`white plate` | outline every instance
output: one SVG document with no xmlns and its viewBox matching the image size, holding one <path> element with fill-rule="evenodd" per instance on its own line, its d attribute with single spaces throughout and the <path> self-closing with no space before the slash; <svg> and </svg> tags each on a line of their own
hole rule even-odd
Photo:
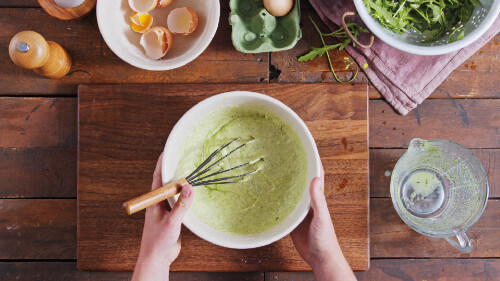
<svg viewBox="0 0 500 281">
<path fill-rule="evenodd" d="M 165 26 L 169 12 L 174 9 L 180 7 L 189 7 L 197 13 L 199 20 L 197 29 L 191 34 L 187 36 L 175 35 L 174 33 L 173 45 L 165 57 L 159 60 L 155 60 L 148 58 L 139 42 L 142 34 L 137 33 L 131 30 L 130 25 L 130 16 L 133 12 L 128 3 L 128 0 L 98 0 L 96 10 L 98 25 L 101 33 L 106 43 L 115 54 L 123 60 L 132 65 L 143 69 L 160 71 L 174 69 L 182 66 L 190 62 L 200 55 L 208 46 L 214 36 L 217 29 L 220 15 L 220 5 L 218 0 L 176 0 L 170 5 L 164 8 L 156 8 L 149 13 L 153 16 L 153 22 L 152 26 Z"/>
</svg>

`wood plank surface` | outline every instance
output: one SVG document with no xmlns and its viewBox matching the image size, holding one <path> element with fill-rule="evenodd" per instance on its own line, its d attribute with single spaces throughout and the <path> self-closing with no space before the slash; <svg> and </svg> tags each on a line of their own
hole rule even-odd
<svg viewBox="0 0 500 281">
<path fill-rule="evenodd" d="M 88 281 L 92 280 L 105 281 L 131 280 L 132 272 L 98 272 L 80 271 L 77 269 L 76 262 L 33 262 L 27 263 L 23 262 L 5 263 L 0 263 L 0 275 L 3 281 L 34 280 L 69 281 Z M 199 272 L 170 272 L 170 281 L 236 281 L 264 281 L 264 273 L 260 272 L 244 273 L 221 273 Z"/>
<path fill-rule="evenodd" d="M 40 7 L 40 6 L 37 0 L 3 0 L 1 1 L 0 2 L 0 8 L 20 7 L 21 8 L 36 7 Z"/>
<path fill-rule="evenodd" d="M 76 200 L 72 199 L 2 199 L 0 203 L 0 248 L 0 259 L 74 259 L 76 255 Z M 418 234 L 405 225 L 395 212 L 390 199 L 386 198 L 372 198 L 370 202 L 370 220 L 371 254 L 372 258 L 419 258 L 500 257 L 499 248 L 498 233 L 500 226 L 500 200 L 494 199 L 488 201 L 486 211 L 478 222 L 468 232 L 476 248 L 471 255 L 461 254 L 449 245 L 442 239 L 431 238 Z M 333 221 L 337 231 L 344 222 L 334 215 Z M 130 218 L 142 225 L 142 215 Z M 264 257 L 269 254 L 263 250 L 260 254 Z M 183 238 L 187 235 L 193 235 L 185 232 Z M 187 245 L 183 244 L 183 252 Z"/>
<path fill-rule="evenodd" d="M 424 102 L 406 116 L 396 113 L 388 103 L 383 100 L 370 100 L 370 147 L 393 148 L 407 147 L 410 140 L 416 137 L 427 139 L 445 139 L 453 141 L 469 148 L 500 148 L 500 99 L 467 99 L 459 100 L 431 99 Z"/>
<path fill-rule="evenodd" d="M 500 257 L 500 239 L 497 238 L 500 231 L 500 200 L 494 199 L 488 200 L 485 211 L 479 220 L 467 233 L 471 239 L 475 249 L 469 254 L 462 253 L 451 246 L 444 239 L 434 238 L 422 235 L 414 231 L 401 220 L 393 207 L 391 199 L 387 198 L 371 198 L 370 203 L 370 220 L 371 258 L 377 258 L 398 257 L 413 258 L 417 257 L 428 258 L 487 257 L 492 258 L 496 258 Z"/>
<path fill-rule="evenodd" d="M 385 137 L 391 136 L 391 143 L 387 143 L 389 147 L 401 147 L 406 146 L 413 136 L 421 136 L 425 138 L 445 138 L 451 134 L 455 135 L 456 141 L 466 146 L 469 144 L 461 142 L 461 137 L 468 136 L 470 142 L 475 142 L 468 147 L 477 147 L 479 142 L 472 139 L 474 134 L 468 132 L 471 128 L 475 131 L 485 132 L 486 138 L 481 138 L 482 146 L 495 148 L 498 143 L 498 119 L 494 119 L 498 114 L 499 100 L 483 99 L 460 100 L 452 99 L 438 101 L 434 99 L 428 99 L 417 110 L 412 112 L 407 116 L 402 116 L 394 112 L 385 101 L 370 100 L 371 110 L 372 147 L 385 147 Z M 76 146 L 76 98 L 32 98 L 0 97 L 0 129 L 2 133 L 0 137 L 0 147 L 68 146 Z M 442 135 L 441 126 L 449 131 Z M 427 130 L 427 126 L 433 126 L 435 130 Z M 492 122 L 480 122 L 491 118 Z M 380 136 L 378 132 L 384 132 Z M 370 92 L 374 91 L 372 87 Z"/>
<path fill-rule="evenodd" d="M 385 281 L 408 280 L 433 280 L 448 281 L 467 280 L 471 281 L 492 280 L 498 280 L 500 277 L 500 260 L 496 259 L 495 260 L 489 259 L 480 260 L 476 259 L 426 259 L 422 260 L 408 259 L 388 259 L 378 260 L 376 259 L 372 261 L 371 271 L 355 273 L 359 281 L 383 280 Z"/>
<path fill-rule="evenodd" d="M 365 272 L 355 272 L 356 277 L 361 281 L 382 280 L 386 281 L 407 280 L 440 280 L 445 281 L 468 280 L 472 281 L 495 280 L 500 279 L 500 259 L 426 259 L 422 260 L 416 259 L 374 259 L 371 263 L 370 270 Z M 0 263 L 0 274 L 4 281 L 31 280 L 75 281 L 94 280 L 107 281 L 130 280 L 132 272 L 99 272 L 77 271 L 76 262 L 38 262 L 30 263 L 16 262 L 14 263 Z M 170 280 L 175 281 L 179 280 L 200 281 L 264 281 L 311 281 L 315 280 L 312 272 L 285 272 L 247 273 L 214 273 L 192 272 L 171 272 Z"/>
<path fill-rule="evenodd" d="M 76 197 L 76 148 L 35 147 L 33 148 L 0 148 L 0 186 L 0 198 L 56 197 Z M 398 159 L 402 156 L 406 149 L 372 149 L 370 151 L 370 197 L 390 197 L 389 189 L 390 179 L 390 173 Z M 500 149 L 471 149 L 472 153 L 480 160 L 487 174 L 490 185 L 490 198 L 500 198 L 500 186 L 494 183 L 500 182 Z"/>
<path fill-rule="evenodd" d="M 407 281 L 414 280 L 434 280 L 447 281 L 468 280 L 472 281 L 495 280 L 500 279 L 500 260 L 457 259 L 427 259 L 423 260 L 409 259 L 372 259 L 370 270 L 365 272 L 355 272 L 358 281 L 370 281 L 377 280 L 390 281 L 403 280 Z M 298 273 L 290 272 L 266 272 L 265 277 L 265 281 L 311 281 L 315 280 L 313 274 L 309 272 Z"/>
<path fill-rule="evenodd" d="M 367 176 L 367 156 L 366 85 L 341 85 L 323 84 L 313 85 L 305 84 L 179 85 L 162 85 L 155 84 L 145 88 L 141 85 L 103 85 L 81 86 L 79 100 L 80 124 L 80 148 L 78 194 L 79 198 L 78 267 L 85 270 L 132 270 L 138 253 L 143 221 L 143 213 L 127 217 L 121 209 L 121 203 L 147 191 L 151 180 L 151 172 L 170 130 L 183 113 L 199 101 L 214 94 L 230 90 L 252 90 L 271 95 L 287 104 L 299 114 L 309 127 L 316 140 L 325 167 L 327 200 L 334 220 L 338 222 L 337 235 L 347 259 L 355 270 L 363 270 L 368 268 Z M 237 250 L 218 247 L 198 238 L 190 232 L 183 230 L 183 250 L 171 269 L 175 271 L 244 271 L 285 270 L 308 270 L 309 266 L 298 255 L 289 236 L 268 246 L 255 249 Z"/>
<path fill-rule="evenodd" d="M 196 59 L 187 65 L 174 70 L 166 71 L 149 71 L 136 68 L 119 59 L 107 46 L 100 35 L 94 13 L 80 20 L 74 21 L 61 21 L 48 15 L 41 9 L 0 9 L 0 45 L 7 47 L 12 36 L 20 31 L 28 29 L 37 31 L 47 39 L 57 42 L 67 49 L 73 59 L 73 65 L 68 75 L 60 79 L 48 79 L 37 75 L 33 71 L 19 68 L 10 60 L 7 50 L 0 52 L 0 63 L 3 67 L 3 73 L 0 77 L 0 93 L 20 94 L 25 95 L 34 94 L 38 95 L 49 94 L 76 94 L 78 84 L 85 83 L 172 83 L 257 82 L 268 81 L 268 53 L 254 54 L 244 54 L 236 51 L 231 43 L 230 26 L 227 20 L 229 10 L 222 11 L 218 30 L 210 46 Z"/>
<path fill-rule="evenodd" d="M 76 197 L 76 161 L 77 163 L 76 147 L 40 147 L 4 148 L 0 147 L 0 198 L 8 198 L 49 197 L 55 198 Z"/>
<path fill-rule="evenodd" d="M 0 186 L 0 198 L 56 197 L 76 197 L 76 148 L 36 147 L 34 148 L 0 148 Z M 398 159 L 402 156 L 406 149 L 372 149 L 370 151 L 370 197 L 390 197 L 389 189 L 390 179 L 390 173 Z M 500 198 L 500 186 L 494 183 L 500 182 L 500 149 L 471 149 L 472 153 L 480 160 L 487 174 L 490 185 L 489 198 Z"/>
<path fill-rule="evenodd" d="M 390 197 L 390 188 L 389 190 L 391 173 L 397 161 L 406 151 L 406 149 L 370 149 L 370 197 Z M 500 198 L 500 170 L 500 149 L 471 149 L 471 152 L 480 160 L 487 175 L 490 190 L 489 194 L 489 198 Z"/>
<path fill-rule="evenodd" d="M 439 97 L 447 98 L 451 96 L 470 98 L 500 98 L 500 88 L 498 87 L 500 79 L 500 33 L 469 58 L 450 74 L 437 89 L 432 95 Z"/>
<path fill-rule="evenodd" d="M 76 259 L 76 199 L 0 199 L 0 259 Z"/>
<path fill-rule="evenodd" d="M 326 56 L 323 56 L 307 62 L 298 62 L 297 58 L 311 50 L 310 46 L 321 47 L 321 40 L 308 17 L 311 16 L 323 32 L 327 32 L 328 28 L 322 23 L 320 18 L 314 10 L 306 10 L 302 9 L 301 14 L 302 39 L 296 45 L 293 49 L 285 51 L 271 53 L 271 69 L 270 78 L 271 82 L 295 82 L 307 83 L 330 82 L 336 82 L 335 78 L 329 70 L 328 62 Z M 350 69 L 345 69 L 346 65 L 345 58 L 351 58 L 345 50 L 339 51 L 330 51 L 333 67 L 340 79 L 345 80 L 349 80 L 357 66 L 352 65 Z M 356 83 L 367 83 L 366 75 L 360 71 L 357 77 L 354 81 Z M 326 44 L 333 44 L 335 41 L 328 38 Z"/>
<path fill-rule="evenodd" d="M 318 24 L 319 19 L 313 10 L 303 10 L 302 24 L 303 28 L 303 39 L 291 50 L 272 54 L 269 69 L 269 56 L 265 53 L 254 55 L 236 52 L 230 41 L 230 26 L 223 19 L 229 11 L 224 8 L 221 15 L 221 24 L 212 43 L 202 56 L 181 69 L 164 72 L 144 71 L 124 63 L 106 46 L 98 30 L 94 13 L 84 19 L 76 21 L 60 21 L 47 15 L 42 9 L 5 9 L 0 9 L 0 22 L 5 28 L 0 31 L 0 39 L 6 46 L 13 35 L 21 30 L 33 28 L 30 22 L 43 22 L 34 29 L 67 48 L 73 57 L 74 65 L 68 77 L 58 80 L 51 80 L 40 77 L 28 70 L 19 69 L 11 62 L 6 53 L 0 54 L 0 63 L 6 66 L 4 78 L 0 78 L 0 93 L 39 94 L 49 93 L 75 94 L 77 85 L 81 83 L 150 83 L 167 82 L 186 83 L 211 82 L 253 82 L 266 81 L 269 77 L 278 82 L 334 82 L 333 75 L 329 73 L 326 58 L 318 58 L 311 62 L 299 63 L 295 59 L 306 52 L 311 44 L 319 47 L 319 39 L 307 17 L 311 14 Z M 445 80 L 432 96 L 439 98 L 446 98 L 450 95 L 459 97 L 500 98 L 500 92 L 496 86 L 500 73 L 495 67 L 500 64 L 500 34 L 465 62 Z M 344 51 L 332 51 L 334 67 L 343 79 L 351 76 L 353 71 L 346 71 L 344 57 L 351 57 Z M 365 75 L 361 73 L 355 82 L 367 82 Z M 377 92 L 372 91 L 370 98 L 382 98 Z M 24 83 L 8 83 L 14 78 Z M 210 65 L 212 71 L 205 71 L 204 65 Z"/>
<path fill-rule="evenodd" d="M 0 156 L 0 182 L 4 188 L 0 192 L 0 197 L 74 197 L 76 192 L 74 185 L 76 175 L 74 169 L 75 164 L 64 164 L 75 158 L 75 152 L 71 147 L 76 146 L 76 112 L 76 98 L 20 98 L 2 97 L 0 101 L 0 107 L 5 110 L 0 111 L 0 126 L 2 130 L 0 141 L 4 147 Z M 397 122 L 403 126 L 400 135 L 394 134 L 405 146 L 412 137 L 422 136 L 421 134 L 407 135 L 407 131 L 413 131 L 414 128 L 426 132 L 427 138 L 445 138 L 441 133 L 440 126 L 435 128 L 434 133 L 426 128 L 432 127 L 439 119 L 438 113 L 441 109 L 434 99 L 429 99 L 424 104 L 428 115 L 420 120 L 422 126 L 418 126 L 418 121 L 414 113 L 404 117 L 394 113 L 391 109 L 373 110 L 372 127 L 378 129 L 387 127 L 392 134 L 390 124 L 384 121 L 377 127 L 374 120 L 401 120 Z M 388 177 L 384 176 L 385 171 L 392 171 L 393 166 L 404 150 L 391 149 L 387 150 L 371 150 L 371 167 L 370 176 L 372 184 L 371 191 L 372 196 L 377 197 L 388 196 Z M 497 183 L 500 167 L 498 149 L 473 149 L 473 153 L 477 155 L 483 164 L 487 172 L 490 183 Z M 454 128 L 448 123 L 448 130 L 462 131 L 466 136 L 467 128 L 459 129 L 464 126 L 461 117 L 450 113 L 455 119 L 461 118 L 454 123 Z M 491 184 L 490 197 L 500 197 L 499 185 Z M 370 100 L 373 109 L 380 101 Z M 448 108 L 455 108 L 450 100 Z M 479 126 L 487 126 L 483 121 Z M 485 120 L 489 120 L 489 116 L 485 116 Z M 462 103 L 463 100 L 453 101 Z M 55 147 L 60 144 L 64 147 Z M 461 142 L 457 137 L 456 141 Z"/>
<path fill-rule="evenodd" d="M 52 147 L 56 146 L 71 147 L 75 147 L 77 134 L 75 129 L 77 114 L 77 100 L 74 98 L 34 98 L 0 97 L 0 147 Z"/>
</svg>

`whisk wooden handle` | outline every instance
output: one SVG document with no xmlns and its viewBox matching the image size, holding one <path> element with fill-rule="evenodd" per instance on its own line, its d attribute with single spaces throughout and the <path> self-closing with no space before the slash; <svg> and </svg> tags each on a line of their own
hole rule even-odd
<svg viewBox="0 0 500 281">
<path fill-rule="evenodd" d="M 171 183 L 130 200 L 122 204 L 122 206 L 128 215 L 135 213 L 144 209 L 159 202 L 171 197 L 181 192 L 183 186 L 189 183 L 185 179 L 181 179 Z"/>
</svg>

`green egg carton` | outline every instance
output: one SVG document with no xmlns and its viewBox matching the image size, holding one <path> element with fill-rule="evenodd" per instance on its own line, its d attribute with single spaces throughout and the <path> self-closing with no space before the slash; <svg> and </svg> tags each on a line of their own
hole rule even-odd
<svg viewBox="0 0 500 281">
<path fill-rule="evenodd" d="M 230 0 L 230 5 L 231 11 L 229 19 L 232 29 L 232 41 L 234 46 L 239 52 L 250 53 L 273 52 L 287 50 L 293 48 L 302 35 L 300 28 L 300 0 L 295 0 L 294 6 L 290 12 L 282 17 L 276 17 L 270 14 L 264 7 L 263 0 Z"/>
</svg>

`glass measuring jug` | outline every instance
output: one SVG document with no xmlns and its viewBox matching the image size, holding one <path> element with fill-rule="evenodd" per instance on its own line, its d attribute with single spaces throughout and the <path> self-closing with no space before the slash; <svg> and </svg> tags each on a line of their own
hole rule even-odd
<svg viewBox="0 0 500 281">
<path fill-rule="evenodd" d="M 397 212 L 403 221 L 417 232 L 432 237 L 445 238 L 449 243 L 462 252 L 470 253 L 473 248 L 471 241 L 465 232 L 479 219 L 485 209 L 489 191 L 486 174 L 479 160 L 468 150 L 462 146 L 453 142 L 445 140 L 426 140 L 415 138 L 410 143 L 407 151 L 397 162 L 392 174 L 390 188 L 392 201 Z"/>
</svg>

